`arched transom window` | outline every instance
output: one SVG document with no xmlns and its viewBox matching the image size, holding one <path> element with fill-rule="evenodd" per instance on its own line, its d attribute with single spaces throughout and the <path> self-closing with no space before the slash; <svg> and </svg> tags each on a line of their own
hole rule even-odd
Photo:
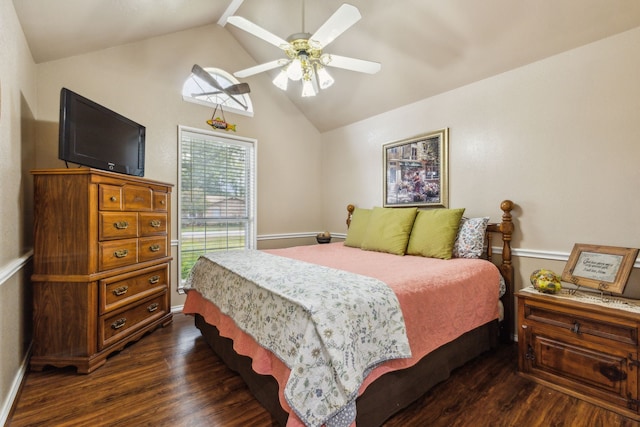
<svg viewBox="0 0 640 427">
<path fill-rule="evenodd" d="M 253 117 L 253 108 L 250 97 L 248 93 L 240 94 L 226 94 L 192 73 L 187 79 L 183 85 L 182 94 L 184 100 L 207 106 L 214 108 L 218 105 L 222 106 L 225 112 L 230 112 Z M 203 69 L 208 72 L 222 88 L 227 88 L 240 82 L 231 74 L 223 70 L 216 68 L 207 67 Z"/>
</svg>

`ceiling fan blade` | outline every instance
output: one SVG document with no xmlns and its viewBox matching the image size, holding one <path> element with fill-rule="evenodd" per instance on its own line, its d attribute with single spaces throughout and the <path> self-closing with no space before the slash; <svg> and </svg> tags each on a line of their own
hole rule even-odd
<svg viewBox="0 0 640 427">
<path fill-rule="evenodd" d="M 224 88 L 226 93 L 234 95 L 240 95 L 250 93 L 250 86 L 246 83 L 240 83 L 238 84 L 231 85 Z M 203 96 L 215 95 L 223 93 L 223 92 L 219 90 L 217 91 L 210 92 L 192 93 L 191 95 L 192 97 Z"/>
<path fill-rule="evenodd" d="M 353 58 L 330 54 L 323 54 L 321 57 L 321 61 L 324 65 L 359 72 L 370 74 L 376 74 L 381 68 L 381 64 L 377 62 L 369 61 Z"/>
<path fill-rule="evenodd" d="M 250 93 L 250 87 L 248 83 L 241 83 L 236 84 L 225 87 L 225 91 L 228 93 L 235 95 L 240 95 Z"/>
<path fill-rule="evenodd" d="M 287 64 L 291 60 L 283 59 L 276 60 L 265 63 L 235 72 L 233 76 L 241 78 L 247 77 L 279 67 Z"/>
<path fill-rule="evenodd" d="M 223 92 L 224 90 L 222 86 L 205 70 L 197 64 L 194 64 L 191 71 L 195 75 L 210 85 L 219 90 Z"/>
<path fill-rule="evenodd" d="M 249 108 L 243 103 L 235 97 L 231 93 L 226 91 L 208 72 L 198 65 L 194 64 L 192 68 L 192 73 L 216 89 L 220 90 L 221 92 L 226 94 L 227 96 L 240 105 L 246 110 Z"/>
<path fill-rule="evenodd" d="M 361 19 L 361 15 L 358 9 L 354 6 L 345 3 L 310 37 L 309 42 L 312 46 L 312 47 L 322 49 L 328 45 L 333 41 L 341 34 Z"/>
<path fill-rule="evenodd" d="M 227 22 L 269 43 L 281 49 L 285 50 L 290 45 L 287 41 L 244 18 L 239 16 L 230 16 L 227 20 Z"/>
</svg>

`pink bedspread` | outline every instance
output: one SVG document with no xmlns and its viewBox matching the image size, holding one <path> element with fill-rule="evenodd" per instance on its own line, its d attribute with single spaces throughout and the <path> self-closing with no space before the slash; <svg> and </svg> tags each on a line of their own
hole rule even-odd
<svg viewBox="0 0 640 427">
<path fill-rule="evenodd" d="M 363 250 L 344 246 L 341 242 L 321 245 L 304 246 L 266 251 L 273 254 L 318 264 L 376 278 L 390 286 L 396 294 L 403 312 L 413 358 L 391 360 L 374 369 L 364 381 L 360 393 L 377 378 L 390 371 L 410 367 L 433 350 L 490 321 L 498 318 L 499 272 L 496 266 L 486 260 L 460 259 L 443 260 L 412 256 L 400 256 Z M 216 325 L 222 336 L 233 339 L 236 352 L 251 357 L 253 369 L 258 373 L 272 375 L 280 385 L 280 401 L 283 408 L 291 412 L 282 393 L 289 374 L 288 368 L 272 353 L 258 346 L 254 340 L 235 326 L 232 320 L 223 314 L 196 291 L 189 291 L 183 311 L 187 314 L 200 313 L 211 325 Z M 287 426 L 302 425 L 295 415 L 291 414 Z"/>
</svg>

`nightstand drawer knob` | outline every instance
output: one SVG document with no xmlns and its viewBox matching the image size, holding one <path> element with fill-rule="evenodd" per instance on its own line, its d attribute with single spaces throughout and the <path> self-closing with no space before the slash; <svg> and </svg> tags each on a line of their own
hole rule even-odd
<svg viewBox="0 0 640 427">
<path fill-rule="evenodd" d="M 579 334 L 580 332 L 580 326 L 581 326 L 579 322 L 575 321 L 573 327 L 571 329 L 572 332 L 576 334 Z"/>
</svg>

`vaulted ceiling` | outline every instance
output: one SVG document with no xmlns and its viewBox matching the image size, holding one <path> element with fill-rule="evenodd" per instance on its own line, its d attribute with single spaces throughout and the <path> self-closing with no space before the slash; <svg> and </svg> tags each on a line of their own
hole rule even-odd
<svg viewBox="0 0 640 427">
<path fill-rule="evenodd" d="M 334 54 L 381 62 L 382 70 L 373 76 L 334 68 L 330 70 L 337 83 L 312 98 L 301 98 L 299 84 L 290 84 L 286 94 L 320 131 L 327 131 L 542 59 L 636 27 L 640 26 L 640 2 L 636 0 L 397 0 L 350 0 L 360 11 L 362 19 L 335 40 L 326 50 Z M 17 12 L 35 61 L 40 63 L 212 23 L 223 24 L 228 13 L 242 16 L 284 39 L 303 30 L 312 34 L 342 4 L 343 0 L 305 0 L 286 0 L 13 0 Z M 282 50 L 227 24 L 226 28 L 255 61 L 245 64 L 244 68 L 284 57 Z M 258 76 L 240 80 L 250 83 Z M 267 73 L 275 77 L 277 69 Z"/>
</svg>

